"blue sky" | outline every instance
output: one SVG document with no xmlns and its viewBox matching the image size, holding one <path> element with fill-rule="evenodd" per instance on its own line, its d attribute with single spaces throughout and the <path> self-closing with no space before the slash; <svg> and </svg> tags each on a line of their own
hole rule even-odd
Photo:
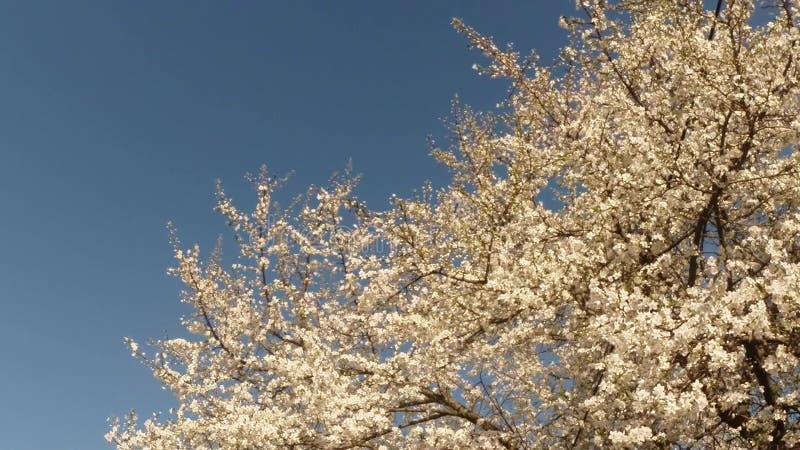
<svg viewBox="0 0 800 450">
<path fill-rule="evenodd" d="M 513 42 L 523 51 L 535 47 L 547 62 L 566 38 L 557 25 L 558 15 L 572 12 L 572 1 L 300 2 L 190 1 L 157 2 L 0 0 L 0 177 L 0 319 L 0 432 L 2 449 L 103 449 L 106 418 L 135 408 L 142 415 L 171 407 L 171 398 L 122 344 L 123 335 L 143 340 L 179 334 L 178 316 L 186 312 L 178 301 L 179 284 L 164 273 L 172 258 L 164 224 L 173 219 L 184 243 L 198 242 L 208 250 L 225 229 L 223 220 L 212 212 L 214 179 L 219 178 L 243 208 L 253 201 L 242 175 L 266 163 L 277 175 L 295 171 L 284 191 L 286 199 L 311 184 L 322 184 L 351 158 L 355 171 L 364 175 L 360 191 L 372 208 L 383 208 L 390 193 L 408 195 L 426 179 L 442 185 L 447 179 L 446 171 L 428 156 L 427 135 L 442 136 L 453 95 L 478 109 L 490 109 L 505 95 L 506 83 L 477 76 L 469 67 L 482 60 L 448 24 L 456 16 L 502 43 Z"/>
</svg>

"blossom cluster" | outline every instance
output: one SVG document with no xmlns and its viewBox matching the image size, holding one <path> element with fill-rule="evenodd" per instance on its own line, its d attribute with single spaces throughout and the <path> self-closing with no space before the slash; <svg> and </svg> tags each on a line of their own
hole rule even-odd
<svg viewBox="0 0 800 450">
<path fill-rule="evenodd" d="M 186 286 L 182 299 L 194 309 L 182 322 L 194 338 L 158 340 L 150 358 L 131 340 L 130 347 L 174 395 L 179 406 L 169 414 L 139 423 L 134 416 L 114 422 L 106 438 L 120 449 L 435 448 L 789 448 L 800 444 L 800 182 L 800 8 L 796 0 L 773 1 L 770 20 L 756 26 L 754 1 L 730 0 L 714 12 L 698 0 L 577 0 L 578 17 L 561 19 L 572 41 L 552 68 L 500 46 L 460 22 L 454 24 L 490 61 L 480 72 L 511 81 L 512 90 L 502 115 L 480 114 L 456 104 L 452 119 L 453 145 L 433 152 L 449 169 L 453 180 L 441 190 L 425 187 L 415 199 L 394 198 L 388 211 L 372 211 L 354 197 L 355 179 L 345 173 L 326 188 L 313 188 L 294 210 L 277 211 L 271 203 L 276 181 L 264 172 L 253 180 L 259 201 L 252 213 L 239 210 L 220 188 L 217 210 L 226 217 L 239 246 L 238 262 L 228 268 L 217 251 L 205 262 L 198 248 L 175 247 L 175 273 Z"/>
</svg>

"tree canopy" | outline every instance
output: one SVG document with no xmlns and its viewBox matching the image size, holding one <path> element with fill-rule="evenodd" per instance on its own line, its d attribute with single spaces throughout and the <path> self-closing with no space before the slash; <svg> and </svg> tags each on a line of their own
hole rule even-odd
<svg viewBox="0 0 800 450">
<path fill-rule="evenodd" d="M 425 186 L 416 198 L 393 198 L 390 209 L 373 212 L 353 195 L 357 178 L 345 172 L 324 188 L 311 188 L 294 208 L 276 209 L 271 196 L 280 182 L 265 170 L 252 179 L 258 202 L 252 211 L 242 212 L 219 187 L 218 205 L 238 242 L 238 262 L 226 266 L 218 249 L 205 261 L 197 246 L 183 249 L 175 237 L 176 274 L 187 286 L 181 297 L 194 311 L 181 322 L 194 338 L 156 340 L 152 356 L 129 339 L 130 347 L 174 395 L 180 406 L 169 414 L 139 423 L 134 415 L 114 422 L 106 438 L 120 449 L 577 448 L 604 446 L 655 448 L 789 448 L 800 444 L 800 154 L 796 151 L 800 136 L 800 6 L 796 0 L 779 0 L 763 5 L 744 0 L 717 1 L 711 10 L 700 0 L 578 0 L 576 17 L 560 19 L 571 40 L 551 67 L 497 44 L 455 19 L 454 24 L 490 61 L 480 72 L 511 81 L 511 92 L 497 114 L 478 113 L 456 103 L 451 121 L 452 145 L 432 153 L 451 170 L 452 181 L 441 190 Z"/>
</svg>

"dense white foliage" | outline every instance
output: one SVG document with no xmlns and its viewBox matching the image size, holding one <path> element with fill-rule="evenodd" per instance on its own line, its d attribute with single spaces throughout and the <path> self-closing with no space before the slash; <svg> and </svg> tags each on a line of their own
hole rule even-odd
<svg viewBox="0 0 800 450">
<path fill-rule="evenodd" d="M 252 214 L 238 210 L 220 188 L 218 208 L 234 231 L 241 250 L 236 266 L 224 267 L 217 252 L 204 263 L 197 248 L 176 247 L 174 272 L 187 286 L 182 298 L 195 311 L 183 323 L 194 338 L 157 341 L 153 357 L 130 345 L 178 400 L 179 408 L 159 419 L 114 421 L 106 438 L 120 449 L 425 448 L 583 448 L 598 446 L 657 448 L 787 448 L 800 445 L 800 175 L 800 38 L 797 0 L 774 1 L 757 27 L 752 16 L 758 5 L 745 0 L 726 1 L 717 16 L 698 0 L 578 0 L 578 17 L 561 20 L 573 39 L 552 69 L 503 49 L 459 22 L 454 23 L 491 61 L 482 72 L 514 83 L 502 117 L 490 117 L 457 107 L 453 117 L 454 148 L 433 153 L 452 170 L 452 184 L 441 190 L 424 189 L 417 199 L 394 199 L 391 210 L 373 213 L 352 197 L 355 180 L 343 175 L 325 189 L 313 189 L 293 212 L 275 211 L 270 198 L 277 183 L 265 173 L 253 180 L 259 200 Z M 555 194 L 563 205 L 555 209 L 541 202 Z"/>
</svg>

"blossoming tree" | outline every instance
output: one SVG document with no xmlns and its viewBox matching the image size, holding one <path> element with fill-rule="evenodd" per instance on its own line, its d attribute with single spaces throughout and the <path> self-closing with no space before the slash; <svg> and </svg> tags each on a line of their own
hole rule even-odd
<svg viewBox="0 0 800 450">
<path fill-rule="evenodd" d="M 196 246 L 185 250 L 176 242 L 174 273 L 187 285 L 182 299 L 195 311 L 182 322 L 194 338 L 157 341 L 152 357 L 131 346 L 175 396 L 180 406 L 163 419 L 114 421 L 106 438 L 120 449 L 421 448 L 583 448 L 599 446 L 662 448 L 787 448 L 800 445 L 800 154 L 795 151 L 800 140 L 800 8 L 796 0 L 779 0 L 763 14 L 752 1 L 730 0 L 708 11 L 701 0 L 577 0 L 578 17 L 561 19 L 572 39 L 552 68 L 500 48 L 459 21 L 453 22 L 491 61 L 483 73 L 511 80 L 513 91 L 498 118 L 457 107 L 453 120 L 454 146 L 433 154 L 451 169 L 452 181 L 444 190 L 424 189 L 417 199 L 394 199 L 389 211 L 370 211 L 352 195 L 355 179 L 342 175 L 326 189 L 313 189 L 294 211 L 275 211 L 270 198 L 277 183 L 264 172 L 253 180 L 258 200 L 253 212 L 243 212 L 219 189 L 218 209 L 227 219 L 240 247 L 238 263 L 227 268 L 217 251 L 204 263 Z"/>
</svg>

